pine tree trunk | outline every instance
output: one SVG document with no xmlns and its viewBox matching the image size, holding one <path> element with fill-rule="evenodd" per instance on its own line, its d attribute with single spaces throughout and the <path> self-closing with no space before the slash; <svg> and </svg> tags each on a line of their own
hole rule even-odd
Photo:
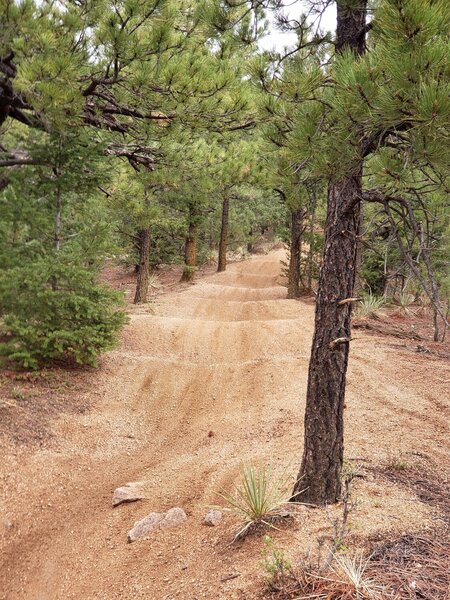
<svg viewBox="0 0 450 600">
<path fill-rule="evenodd" d="M 139 267 L 137 273 L 137 282 L 134 300 L 134 304 L 146 303 L 148 300 L 148 287 L 150 267 L 150 245 L 151 241 L 150 232 L 150 228 L 145 228 L 138 231 L 138 241 L 137 243 L 139 255 Z"/>
<path fill-rule="evenodd" d="M 358 238 L 357 250 L 356 261 L 356 269 L 354 292 L 354 296 L 359 296 L 362 294 L 364 287 L 364 280 L 362 275 L 363 261 L 363 254 L 364 246 L 361 239 L 362 238 Z M 363 215 L 363 206 L 361 206 L 360 211 L 360 215 L 359 232 L 363 232 L 363 226 L 364 222 Z"/>
<path fill-rule="evenodd" d="M 62 208 L 62 203 L 61 192 L 59 186 L 58 186 L 56 195 L 55 212 L 54 240 L 55 251 L 59 252 L 61 248 L 61 232 L 62 228 L 61 224 Z"/>
<path fill-rule="evenodd" d="M 222 207 L 222 217 L 220 239 L 219 246 L 218 265 L 217 272 L 222 272 L 226 270 L 226 262 L 227 244 L 228 234 L 229 212 L 229 199 L 224 197 Z"/>
<path fill-rule="evenodd" d="M 196 258 L 196 248 L 197 226 L 191 221 L 189 224 L 188 234 L 185 241 L 185 267 L 182 274 L 181 281 L 184 282 L 189 282 L 194 279 L 195 271 L 197 263 Z"/>
<path fill-rule="evenodd" d="M 293 498 L 316 505 L 325 505 L 339 500 L 341 491 L 341 475 L 344 449 L 343 438 L 343 414 L 349 347 L 350 330 L 351 303 L 339 305 L 339 301 L 353 296 L 355 278 L 360 217 L 359 201 L 351 201 L 360 197 L 361 191 L 362 160 L 356 159 L 352 167 L 352 173 L 329 185 L 323 261 L 320 272 L 315 314 L 315 327 L 309 369 L 304 429 L 305 431 L 303 456 L 298 478 L 293 491 Z M 352 4 L 345 0 L 338 0 L 337 7 L 336 51 L 341 52 L 349 47 L 357 56 L 364 51 L 364 37 L 366 10 L 365 0 Z M 345 211 L 343 207 L 351 205 L 353 209 Z"/>
<path fill-rule="evenodd" d="M 289 273 L 288 280 L 288 298 L 292 299 L 300 297 L 300 272 L 301 250 L 301 243 L 302 227 L 303 213 L 302 209 L 291 210 L 291 225 L 290 248 Z"/>
<path fill-rule="evenodd" d="M 56 253 L 60 252 L 61 248 L 62 217 L 62 201 L 61 190 L 58 184 L 56 192 L 55 207 L 54 232 L 54 246 Z M 51 276 L 51 282 L 52 290 L 57 292 L 58 286 L 58 282 L 56 276 Z M 58 178 L 60 172 L 55 168 L 55 174 Z"/>
<path fill-rule="evenodd" d="M 313 268 L 314 266 L 314 233 L 316 214 L 316 201 L 315 198 L 311 208 L 309 223 L 309 245 L 307 259 L 307 288 L 309 293 L 312 293 Z"/>
<path fill-rule="evenodd" d="M 319 279 L 319 287 L 316 301 L 315 328 L 309 368 L 305 422 L 305 437 L 303 458 L 298 480 L 294 489 L 294 494 L 301 492 L 301 501 L 319 505 L 336 502 L 340 496 L 340 484 L 343 455 L 343 412 L 346 374 L 348 361 L 349 343 L 345 342 L 333 344 L 334 340 L 350 338 L 350 324 L 351 304 L 338 305 L 340 300 L 352 297 L 356 270 L 357 236 L 359 229 L 359 203 L 346 214 L 342 211 L 343 201 L 360 193 L 361 177 L 346 178 L 329 186 L 324 254 Z"/>
<path fill-rule="evenodd" d="M 250 240 L 247 244 L 247 251 L 250 253 L 254 252 L 253 251 L 253 228 L 251 228 L 248 234 L 250 239 Z"/>
</svg>

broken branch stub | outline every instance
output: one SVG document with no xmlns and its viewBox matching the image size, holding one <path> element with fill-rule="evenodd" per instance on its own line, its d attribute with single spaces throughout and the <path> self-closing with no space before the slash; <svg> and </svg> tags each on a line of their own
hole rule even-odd
<svg viewBox="0 0 450 600">
<path fill-rule="evenodd" d="M 336 303 L 340 306 L 348 304 L 354 302 L 362 301 L 364 299 L 360 297 L 349 297 L 351 298 L 346 298 L 339 301 Z"/>
<path fill-rule="evenodd" d="M 345 343 L 349 343 L 350 342 L 352 338 L 350 337 L 342 337 L 332 340 L 329 344 L 329 349 L 334 350 L 339 346 Z"/>
</svg>

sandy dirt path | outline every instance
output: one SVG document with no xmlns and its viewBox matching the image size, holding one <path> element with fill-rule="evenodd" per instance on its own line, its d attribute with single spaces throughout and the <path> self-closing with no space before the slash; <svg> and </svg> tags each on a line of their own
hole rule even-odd
<svg viewBox="0 0 450 600">
<path fill-rule="evenodd" d="M 101 369 L 92 376 L 90 398 L 95 398 L 94 408 L 81 415 L 63 415 L 53 421 L 53 441 L 41 450 L 12 446 L 2 448 L 0 525 L 1 537 L 0 599 L 4 600 L 117 599 L 171 600 L 256 598 L 262 547 L 261 538 L 249 538 L 242 544 L 230 544 L 238 520 L 228 515 L 217 529 L 201 526 L 202 517 L 211 505 L 218 503 L 217 490 L 230 490 L 237 479 L 242 461 L 253 459 L 296 474 L 302 446 L 302 421 L 313 320 L 313 305 L 285 299 L 286 289 L 278 284 L 283 250 L 230 266 L 226 273 L 211 276 L 184 291 L 162 297 L 152 312 L 135 311 L 124 332 L 121 347 L 106 358 Z M 392 340 L 358 334 L 352 346 L 346 416 L 346 457 L 374 465 L 396 453 L 425 455 L 439 464 L 448 460 L 448 407 L 446 392 L 450 378 L 448 367 L 440 361 L 411 353 Z M 353 519 L 357 533 L 374 533 L 431 526 L 436 515 L 405 491 L 370 477 L 358 483 L 359 508 Z M 149 512 L 166 510 L 174 506 L 181 506 L 190 518 L 181 528 L 156 533 L 149 539 L 127 544 L 127 530 Z M 291 530 L 276 533 L 277 539 L 296 552 L 329 528 L 329 514 L 304 508 Z M 135 480 L 144 481 L 147 500 L 111 509 L 113 488 Z"/>
</svg>

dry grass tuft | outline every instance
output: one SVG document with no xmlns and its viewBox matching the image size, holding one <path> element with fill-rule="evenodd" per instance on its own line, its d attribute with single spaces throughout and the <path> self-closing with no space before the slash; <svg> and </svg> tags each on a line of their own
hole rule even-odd
<svg viewBox="0 0 450 600">
<path fill-rule="evenodd" d="M 351 556 L 347 554 L 335 555 L 333 565 L 329 568 L 320 567 L 316 562 L 309 559 L 304 560 L 299 569 L 295 571 L 291 570 L 280 584 L 268 597 L 277 600 L 384 600 L 384 590 L 380 583 L 367 572 L 368 561 L 361 556 Z"/>
</svg>

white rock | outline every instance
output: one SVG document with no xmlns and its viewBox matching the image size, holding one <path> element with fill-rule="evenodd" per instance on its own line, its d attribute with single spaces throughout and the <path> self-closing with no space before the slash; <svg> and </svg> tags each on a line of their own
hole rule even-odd
<svg viewBox="0 0 450 600">
<path fill-rule="evenodd" d="M 112 502 L 113 508 L 123 503 L 132 502 L 140 500 L 146 498 L 142 491 L 141 482 L 132 482 L 116 489 L 113 494 Z"/>
<path fill-rule="evenodd" d="M 210 510 L 205 516 L 202 523 L 204 525 L 214 527 L 214 526 L 218 526 L 222 519 L 222 512 L 218 510 Z"/>
<path fill-rule="evenodd" d="M 135 523 L 133 527 L 128 533 L 128 541 L 132 542 L 148 534 L 159 527 L 160 522 L 164 519 L 165 513 L 157 513 L 153 512 L 148 515 L 143 519 Z"/>
<path fill-rule="evenodd" d="M 128 534 L 128 541 L 132 542 L 158 529 L 165 529 L 179 526 L 187 520 L 187 515 L 183 509 L 176 507 L 164 513 L 151 513 L 143 519 L 135 523 L 133 527 Z"/>
<path fill-rule="evenodd" d="M 175 527 L 180 525 L 187 520 L 187 516 L 184 510 L 178 507 L 169 509 L 165 514 L 164 518 L 159 525 L 160 529 Z"/>
</svg>

